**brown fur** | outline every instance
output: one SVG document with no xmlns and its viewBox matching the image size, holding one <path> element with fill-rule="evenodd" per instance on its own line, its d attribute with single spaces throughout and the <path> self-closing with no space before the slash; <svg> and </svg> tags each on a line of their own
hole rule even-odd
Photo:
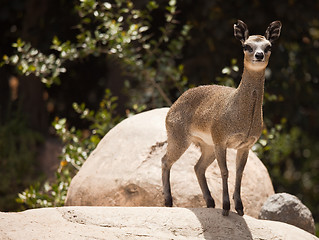
<svg viewBox="0 0 319 240">
<path fill-rule="evenodd" d="M 226 148 L 232 148 L 237 149 L 236 170 L 236 180 L 235 189 L 233 197 L 235 201 L 235 208 L 239 215 L 244 215 L 243 207 L 240 195 L 240 190 L 242 175 L 247 159 L 249 150 L 255 143 L 261 135 L 263 122 L 262 115 L 262 105 L 264 89 L 265 71 L 271 53 L 265 49 L 271 46 L 272 42 L 279 37 L 281 25 L 278 21 L 271 23 L 265 34 L 268 38 L 259 35 L 249 36 L 246 24 L 239 20 L 234 26 L 234 34 L 236 38 L 240 40 L 243 46 L 250 45 L 244 52 L 244 69 L 241 82 L 237 89 L 223 86 L 212 85 L 202 86 L 188 90 L 173 104 L 168 113 L 166 119 L 166 125 L 168 137 L 168 141 L 167 152 L 162 159 L 162 176 L 164 197 L 166 206 L 172 206 L 172 199 L 169 178 L 171 166 L 177 161 L 190 145 L 192 142 L 200 146 L 202 154 L 198 162 L 195 166 L 195 171 L 208 208 L 216 206 L 208 188 L 205 176 L 205 172 L 207 168 L 216 158 L 221 171 L 223 183 L 223 215 L 228 215 L 230 207 L 228 188 L 228 171 L 226 163 Z"/>
</svg>

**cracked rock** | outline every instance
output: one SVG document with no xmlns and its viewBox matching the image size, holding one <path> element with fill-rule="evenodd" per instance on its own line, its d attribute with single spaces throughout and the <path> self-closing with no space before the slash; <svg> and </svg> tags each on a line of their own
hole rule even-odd
<svg viewBox="0 0 319 240">
<path fill-rule="evenodd" d="M 109 239 L 116 240 L 161 240 L 172 239 L 213 240 L 217 239 L 228 240 L 249 240 L 272 239 L 289 240 L 293 239 L 312 240 L 319 240 L 315 236 L 297 227 L 284 223 L 280 222 L 260 220 L 247 216 L 242 217 L 235 213 L 231 212 L 228 217 L 223 217 L 220 209 L 194 208 L 187 209 L 183 208 L 145 207 L 92 207 L 78 206 L 74 207 L 46 208 L 34 209 L 16 213 L 4 213 L 0 212 L 0 239 L 21 240 L 47 239 L 50 240 L 86 240 L 90 239 L 109 240 Z"/>
</svg>

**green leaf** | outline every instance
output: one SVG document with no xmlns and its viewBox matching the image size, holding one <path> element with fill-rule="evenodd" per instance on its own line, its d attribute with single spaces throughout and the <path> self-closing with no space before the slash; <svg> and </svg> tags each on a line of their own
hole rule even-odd
<svg viewBox="0 0 319 240">
<path fill-rule="evenodd" d="M 57 36 L 54 36 L 52 41 L 53 45 L 58 46 L 62 45 L 61 44 L 61 41 L 59 40 Z"/>
<path fill-rule="evenodd" d="M 36 67 L 33 65 L 29 65 L 29 66 L 27 71 L 31 71 L 32 72 L 36 71 Z"/>
<path fill-rule="evenodd" d="M 158 8 L 160 6 L 156 3 L 158 2 L 153 1 L 149 1 L 147 5 L 148 10 L 151 11 Z"/>
</svg>

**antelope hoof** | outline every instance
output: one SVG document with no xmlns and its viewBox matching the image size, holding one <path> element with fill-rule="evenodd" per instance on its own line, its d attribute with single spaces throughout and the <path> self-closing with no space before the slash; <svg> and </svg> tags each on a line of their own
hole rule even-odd
<svg viewBox="0 0 319 240">
<path fill-rule="evenodd" d="M 229 214 L 230 206 L 230 202 L 228 201 L 224 201 L 223 206 L 223 213 L 222 211 L 223 216 L 228 216 Z"/>
<path fill-rule="evenodd" d="M 227 210 L 223 209 L 222 215 L 224 216 L 228 216 L 229 214 L 229 210 Z"/>
<path fill-rule="evenodd" d="M 235 206 L 235 210 L 237 211 L 238 215 L 243 216 L 244 215 L 243 206 L 242 202 L 238 200 L 237 199 Z"/>
<path fill-rule="evenodd" d="M 172 207 L 173 206 L 173 202 L 171 197 L 166 199 L 165 200 L 165 206 L 168 207 Z"/>
<path fill-rule="evenodd" d="M 243 216 L 244 215 L 244 211 L 241 209 L 242 210 L 238 209 L 236 210 L 239 216 Z"/>
<path fill-rule="evenodd" d="M 213 199 L 211 198 L 212 199 L 208 199 L 206 202 L 207 208 L 215 208 L 215 203 Z"/>
</svg>

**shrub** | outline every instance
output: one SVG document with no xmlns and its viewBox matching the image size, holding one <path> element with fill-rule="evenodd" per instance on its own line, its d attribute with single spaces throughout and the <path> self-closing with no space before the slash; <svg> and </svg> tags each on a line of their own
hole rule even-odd
<svg viewBox="0 0 319 240">
<path fill-rule="evenodd" d="M 135 9 L 132 1 L 117 0 L 112 3 L 89 0 L 82 0 L 75 6 L 80 18 L 80 22 L 76 27 L 78 31 L 75 41 L 68 41 L 62 42 L 57 36 L 53 38 L 51 48 L 53 52 L 46 54 L 20 39 L 12 45 L 16 50 L 16 54 L 10 56 L 4 55 L 1 65 L 8 64 L 15 65 L 20 73 L 26 75 L 32 74 L 40 78 L 42 82 L 49 86 L 60 83 L 59 76 L 67 71 L 66 65 L 67 61 L 76 61 L 91 55 L 95 56 L 106 55 L 114 58 L 121 64 L 123 71 L 129 79 L 125 82 L 125 86 L 129 91 L 129 95 L 134 111 L 166 105 L 171 105 L 171 99 L 176 98 L 176 90 L 181 94 L 187 87 L 187 79 L 183 74 L 183 65 L 177 63 L 177 59 L 180 58 L 182 49 L 187 38 L 190 27 L 187 25 L 181 26 L 177 24 L 176 17 L 177 13 L 175 0 L 170 0 L 166 6 L 162 7 L 154 1 L 149 1 L 143 10 Z M 91 123 L 89 130 L 79 130 L 74 127 L 68 128 L 66 119 L 56 119 L 53 124 L 57 133 L 65 144 L 61 158 L 61 163 L 56 175 L 56 181 L 52 183 L 34 184 L 19 195 L 18 201 L 26 207 L 32 207 L 59 206 L 63 205 L 68 187 L 71 179 L 80 168 L 92 150 L 96 147 L 102 136 L 118 122 L 119 118 L 114 113 L 116 98 L 111 96 L 107 90 L 105 97 L 100 104 L 100 108 L 96 112 L 86 108 L 84 104 L 73 104 L 74 110 L 79 113 L 81 118 Z M 161 11 L 164 16 L 164 20 L 158 31 L 150 30 L 153 20 L 151 15 L 152 11 Z"/>
<path fill-rule="evenodd" d="M 74 127 L 68 128 L 66 119 L 64 118 L 60 119 L 56 118 L 53 124 L 57 134 L 62 140 L 64 144 L 63 150 L 62 152 L 60 166 L 56 173 L 56 180 L 51 183 L 47 181 L 43 184 L 37 183 L 32 185 L 22 192 L 19 195 L 17 202 L 23 204 L 25 208 L 52 207 L 63 206 L 69 185 L 73 176 L 75 175 L 89 155 L 96 147 L 103 136 L 120 121 L 120 119 L 115 112 L 117 98 L 111 95 L 110 91 L 106 89 L 104 97 L 100 103 L 100 107 L 97 111 L 89 110 L 83 103 L 80 105 L 74 103 L 73 108 L 79 114 L 82 119 L 87 120 L 90 124 L 89 129 L 85 131 L 77 129 Z"/>
<path fill-rule="evenodd" d="M 41 143 L 42 139 L 40 134 L 31 130 L 27 127 L 25 119 L 21 115 L 19 110 L 15 110 L 6 121 L 0 124 L 0 173 L 1 177 L 0 188 L 0 211 L 11 211 L 15 210 L 19 207 L 15 201 L 17 193 L 22 190 L 34 181 L 33 179 L 36 178 L 37 171 L 36 166 L 36 153 L 37 145 Z"/>
</svg>

